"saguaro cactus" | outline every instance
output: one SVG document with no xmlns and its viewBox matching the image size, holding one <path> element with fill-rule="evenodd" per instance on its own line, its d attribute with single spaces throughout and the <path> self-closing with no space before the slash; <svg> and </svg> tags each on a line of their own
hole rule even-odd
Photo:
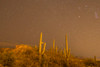
<svg viewBox="0 0 100 67">
<path fill-rule="evenodd" d="M 41 54 L 41 45 L 43 44 L 42 39 L 42 33 L 41 31 L 40 38 L 39 49 L 39 54 Z"/>
<path fill-rule="evenodd" d="M 66 44 L 66 51 L 63 52 L 66 52 L 67 57 L 67 61 L 69 59 L 70 55 L 70 49 L 68 49 L 68 45 L 67 34 L 65 38 Z M 65 57 L 66 57 L 66 56 L 65 55 Z"/>
<path fill-rule="evenodd" d="M 68 45 L 67 34 L 65 39 L 66 43 L 66 51 L 68 55 Z"/>
<path fill-rule="evenodd" d="M 53 51 L 55 48 L 55 40 L 53 40 Z"/>
<path fill-rule="evenodd" d="M 68 60 L 70 57 L 70 48 L 69 48 L 67 56 Z"/>
<path fill-rule="evenodd" d="M 41 31 L 40 38 L 39 49 L 39 54 L 43 54 L 45 51 L 46 43 L 42 42 L 42 33 Z M 44 44 L 43 51 L 41 51 L 42 49 L 42 44 Z"/>
<path fill-rule="evenodd" d="M 94 56 L 94 61 L 96 61 L 96 56 Z"/>
<path fill-rule="evenodd" d="M 64 47 L 64 56 L 66 59 L 66 49 Z"/>
<path fill-rule="evenodd" d="M 94 61 L 96 65 L 96 56 L 94 56 Z"/>
<path fill-rule="evenodd" d="M 39 49 L 39 60 L 41 64 L 41 55 L 43 55 L 45 51 L 46 43 L 42 42 L 42 33 L 41 31 L 40 38 Z M 42 49 L 42 44 L 44 44 L 43 48 L 43 52 Z"/>
<path fill-rule="evenodd" d="M 55 49 L 56 53 L 57 54 L 58 49 L 57 45 Z"/>
</svg>

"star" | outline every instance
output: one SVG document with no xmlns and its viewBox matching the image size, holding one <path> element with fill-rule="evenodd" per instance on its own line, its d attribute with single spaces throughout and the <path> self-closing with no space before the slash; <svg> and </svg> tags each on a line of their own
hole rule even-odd
<svg viewBox="0 0 100 67">
<path fill-rule="evenodd" d="M 85 5 L 86 9 L 88 6 L 89 5 Z"/>
<path fill-rule="evenodd" d="M 77 17 L 80 18 L 80 16 Z"/>
<path fill-rule="evenodd" d="M 95 13 L 95 18 L 98 19 L 99 17 L 98 18 L 98 14 L 95 10 L 94 15 Z"/>
<path fill-rule="evenodd" d="M 80 8 L 82 7 L 78 7 L 78 10 L 82 9 Z"/>
</svg>

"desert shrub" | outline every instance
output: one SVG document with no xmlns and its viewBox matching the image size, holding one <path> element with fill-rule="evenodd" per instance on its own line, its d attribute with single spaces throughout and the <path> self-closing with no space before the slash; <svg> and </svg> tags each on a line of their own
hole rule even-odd
<svg viewBox="0 0 100 67">
<path fill-rule="evenodd" d="M 84 62 L 85 65 L 88 66 L 97 66 L 96 62 L 92 59 L 85 59 Z"/>
<path fill-rule="evenodd" d="M 97 63 L 97 67 L 100 67 L 100 61 L 96 61 Z"/>
<path fill-rule="evenodd" d="M 3 67 L 2 63 L 1 65 L 0 63 L 0 67 Z"/>
<path fill-rule="evenodd" d="M 4 66 L 13 67 L 13 65 L 15 61 L 15 59 L 12 52 L 4 52 L 0 54 L 0 63 Z"/>
<path fill-rule="evenodd" d="M 81 60 L 73 56 L 70 56 L 68 60 L 67 59 L 63 54 L 64 53 L 60 50 L 57 51 L 57 52 L 54 50 L 52 49 L 44 51 L 46 52 L 42 55 L 41 56 L 41 62 L 39 62 L 39 51 L 37 47 L 33 47 L 26 45 L 17 45 L 19 46 L 15 46 L 17 47 L 13 49 L 8 48 L 6 49 L 7 48 L 0 49 L 0 67 L 83 67 L 94 66 L 100 65 L 99 62 L 97 63 L 92 59 L 87 59 Z M 97 66 L 99 67 L 100 67 L 100 66 Z"/>
<path fill-rule="evenodd" d="M 15 66 L 18 67 L 35 67 L 39 65 L 38 62 L 38 54 L 37 50 L 36 50 L 33 48 L 29 46 L 25 45 L 19 45 L 12 51 L 15 52 L 14 54 L 16 58 Z"/>
<path fill-rule="evenodd" d="M 75 61 L 70 61 L 69 63 L 69 67 L 85 67 L 84 63 L 79 61 L 79 60 Z"/>
</svg>

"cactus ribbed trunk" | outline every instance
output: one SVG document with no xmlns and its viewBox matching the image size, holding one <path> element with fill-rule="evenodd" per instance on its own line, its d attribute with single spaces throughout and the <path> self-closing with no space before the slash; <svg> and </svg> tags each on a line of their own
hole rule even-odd
<svg viewBox="0 0 100 67">
<path fill-rule="evenodd" d="M 41 54 L 41 50 L 42 40 L 42 33 L 41 31 L 40 38 L 39 49 L 39 54 Z"/>
<path fill-rule="evenodd" d="M 41 51 L 42 39 L 42 33 L 41 31 L 40 38 L 39 49 L 39 61 L 41 65 Z"/>
</svg>

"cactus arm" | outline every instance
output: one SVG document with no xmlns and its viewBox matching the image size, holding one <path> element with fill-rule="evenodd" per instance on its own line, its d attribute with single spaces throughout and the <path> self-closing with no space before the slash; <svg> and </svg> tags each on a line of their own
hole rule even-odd
<svg viewBox="0 0 100 67">
<path fill-rule="evenodd" d="M 43 49 L 42 54 L 44 54 L 46 45 L 46 43 L 44 43 L 44 45 Z"/>
</svg>

